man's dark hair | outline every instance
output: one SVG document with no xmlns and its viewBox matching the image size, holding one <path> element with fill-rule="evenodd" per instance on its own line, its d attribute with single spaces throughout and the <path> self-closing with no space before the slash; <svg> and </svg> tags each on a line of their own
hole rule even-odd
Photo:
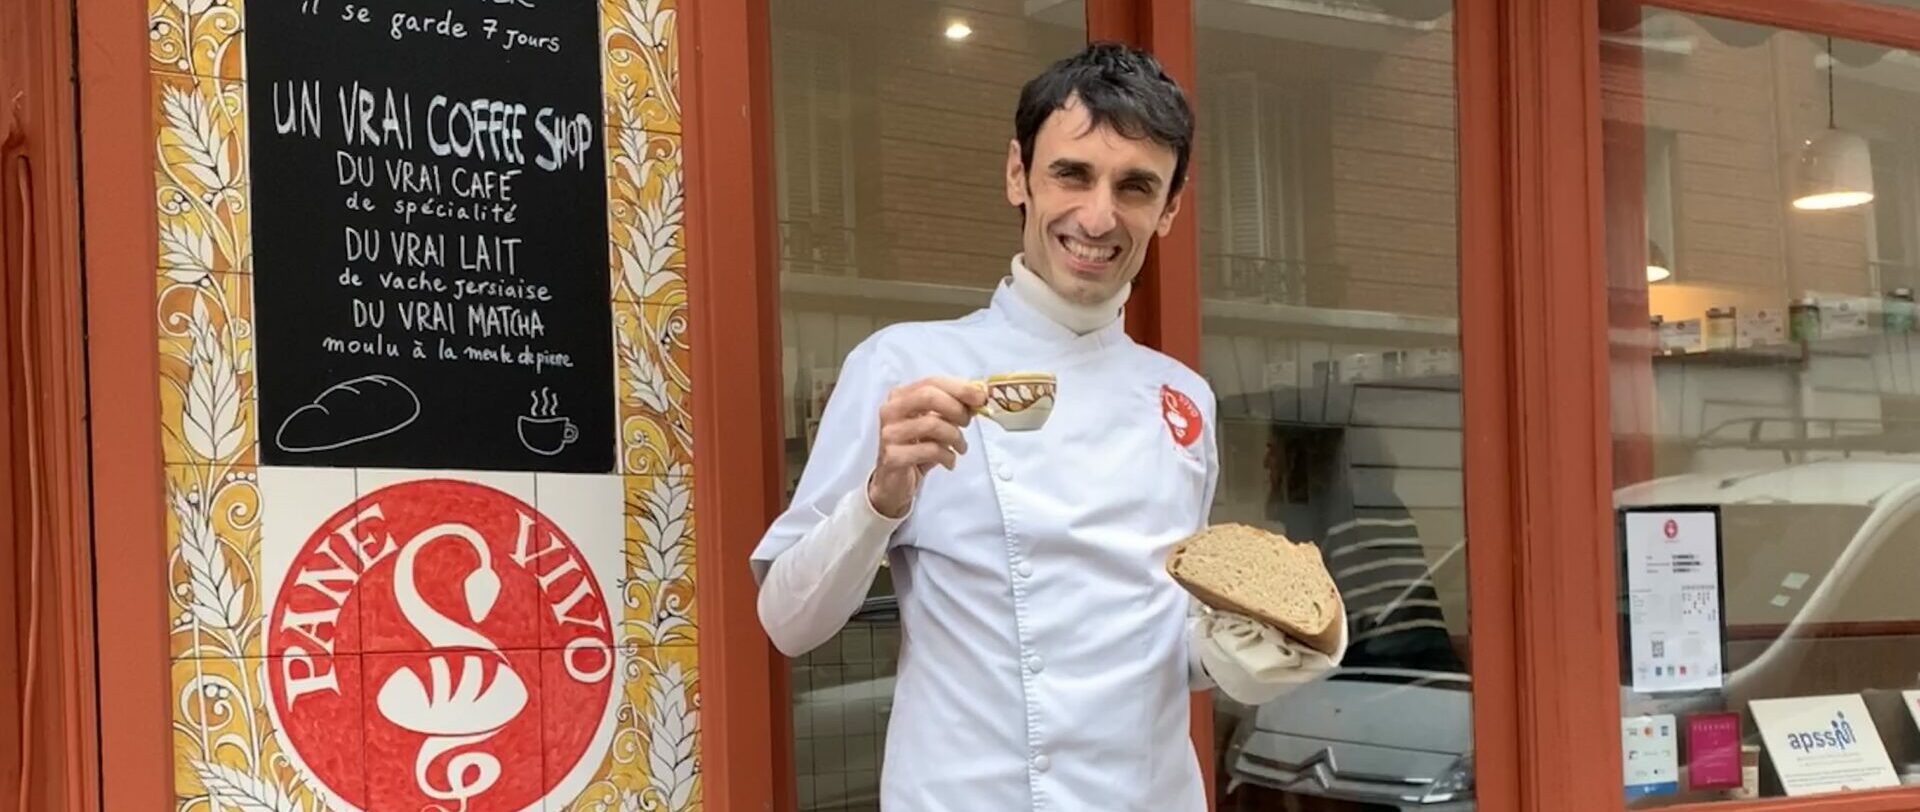
<svg viewBox="0 0 1920 812">
<path fill-rule="evenodd" d="M 1074 56 L 1058 61 L 1023 87 L 1015 117 L 1016 138 L 1027 173 L 1032 173 L 1034 146 L 1039 130 L 1050 115 L 1065 106 L 1069 99 L 1077 97 L 1089 114 L 1092 127 L 1106 125 L 1127 139 L 1147 139 L 1173 150 L 1177 157 L 1173 178 L 1168 179 L 1168 199 L 1179 193 L 1185 182 L 1192 149 L 1194 118 L 1185 93 L 1165 72 L 1159 62 L 1147 52 L 1116 43 L 1098 41 Z"/>
</svg>

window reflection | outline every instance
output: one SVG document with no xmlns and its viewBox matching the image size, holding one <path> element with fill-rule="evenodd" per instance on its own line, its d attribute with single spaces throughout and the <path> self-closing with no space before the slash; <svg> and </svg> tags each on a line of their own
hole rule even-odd
<svg viewBox="0 0 1920 812">
<path fill-rule="evenodd" d="M 1920 563 L 1920 363 L 1915 362 L 1911 290 L 1920 284 L 1916 157 L 1920 152 L 1920 57 L 1911 52 L 1722 19 L 1647 9 L 1602 46 L 1611 299 L 1616 505 L 1624 511 L 1710 510 L 1719 524 L 1718 575 L 1705 568 L 1699 578 L 1720 604 L 1710 629 L 1721 650 L 1681 631 L 1679 596 L 1648 587 L 1653 557 L 1637 554 L 1623 531 L 1620 546 L 1625 780 L 1631 807 L 1813 794 L 1908 782 L 1920 775 L 1920 736 L 1900 691 L 1920 688 L 1920 605 L 1907 577 Z M 1812 773 L 1784 741 L 1781 711 L 1826 717 L 1850 704 L 1857 741 L 1834 757 L 1860 764 L 1844 782 Z M 1648 245 L 1667 248 L 1671 277 L 1650 283 L 1633 273 Z M 1677 668 L 1711 678 L 1675 691 L 1654 684 Z M 1722 738 L 1702 725 L 1726 713 L 1734 734 Z"/>
<path fill-rule="evenodd" d="M 1471 809 L 1472 751 L 1461 459 L 1456 230 L 1457 170 L 1450 2 L 1298 3 L 1284 7 L 1241 0 L 1198 0 L 1195 5 L 1201 179 L 1194 191 L 1199 223 L 1203 327 L 1202 369 L 1219 395 L 1223 468 L 1212 520 L 1257 524 L 1319 545 L 1346 603 L 1351 645 L 1342 670 L 1267 705 L 1248 709 L 1215 692 L 1219 807 L 1225 810 Z"/>
<path fill-rule="evenodd" d="M 768 0 L 771 21 L 776 212 L 779 228 L 782 346 L 788 494 L 796 484 L 844 355 L 875 331 L 897 321 L 955 318 L 983 306 L 1017 245 L 1017 220 L 1005 200 L 1002 176 L 1014 105 L 1022 82 L 1085 45 L 1083 0 L 969 0 L 948 4 L 860 0 Z M 878 780 L 900 638 L 891 580 L 883 566 L 865 606 L 836 638 L 791 664 L 796 795 L 805 812 L 878 812 Z"/>
</svg>

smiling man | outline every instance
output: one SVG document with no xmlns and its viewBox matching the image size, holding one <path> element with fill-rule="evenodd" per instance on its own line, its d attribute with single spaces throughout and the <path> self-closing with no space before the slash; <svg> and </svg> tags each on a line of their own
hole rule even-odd
<svg viewBox="0 0 1920 812">
<path fill-rule="evenodd" d="M 1334 662 L 1242 617 L 1203 611 L 1163 570 L 1172 545 L 1205 525 L 1218 473 L 1213 393 L 1191 368 L 1128 339 L 1120 316 L 1150 244 L 1176 221 L 1193 139 L 1193 115 L 1182 91 L 1145 52 L 1097 44 L 1049 68 L 1022 89 L 1006 166 L 1006 197 L 1021 213 L 1022 247 L 987 307 L 956 321 L 897 324 L 877 333 L 848 354 L 793 502 L 769 529 L 753 557 L 762 623 L 779 650 L 796 657 L 829 640 L 858 609 L 883 558 L 890 564 L 901 611 L 902 645 L 882 778 L 882 808 L 904 812 L 968 812 L 1016 810 L 1199 812 L 1207 807 L 1201 769 L 1189 739 L 1188 693 L 1217 684 L 1237 701 L 1259 705 L 1330 668 Z M 1052 413 L 1038 430 L 1016 431 L 972 417 L 987 397 L 977 380 L 1015 371 L 1052 374 L 1058 386 Z"/>
</svg>

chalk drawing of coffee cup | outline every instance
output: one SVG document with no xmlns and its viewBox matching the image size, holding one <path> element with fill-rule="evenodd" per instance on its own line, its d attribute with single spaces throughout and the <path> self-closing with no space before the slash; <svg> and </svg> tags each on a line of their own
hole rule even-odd
<svg viewBox="0 0 1920 812">
<path fill-rule="evenodd" d="M 578 429 L 569 418 L 557 415 L 559 398 L 551 393 L 549 388 L 543 387 L 532 394 L 533 406 L 529 414 L 516 418 L 518 435 L 524 447 L 533 452 L 545 456 L 554 456 L 579 439 Z"/>
</svg>

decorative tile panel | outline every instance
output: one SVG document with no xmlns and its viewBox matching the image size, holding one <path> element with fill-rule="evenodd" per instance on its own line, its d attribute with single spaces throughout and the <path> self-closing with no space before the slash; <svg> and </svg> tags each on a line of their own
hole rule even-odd
<svg viewBox="0 0 1920 812">
<path fill-rule="evenodd" d="M 179 812 L 214 810 L 253 810 L 257 812 L 312 812 L 334 808 L 329 801 L 365 797 L 365 762 L 360 711 L 342 699 L 361 693 L 360 657 L 207 659 L 175 661 L 172 670 L 174 785 Z M 281 719 L 289 717 L 329 719 L 331 723 L 312 727 L 333 746 L 307 749 L 330 754 L 327 761 L 307 763 L 291 752 L 279 731 Z M 313 688 L 286 707 L 275 707 L 265 688 L 265 675 L 271 669 Z M 331 787 L 315 776 L 340 776 Z"/>
<path fill-rule="evenodd" d="M 548 805 L 553 812 L 637 812 L 641 810 L 692 810 L 700 808 L 701 771 L 698 748 L 700 698 L 696 649 L 686 646 L 632 649 L 621 654 L 617 672 L 622 688 L 610 750 L 592 782 L 570 804 Z M 556 731 L 549 733 L 551 740 L 565 741 Z M 550 756 L 548 770 L 553 770 L 558 759 Z"/>
<path fill-rule="evenodd" d="M 261 504 L 257 473 L 249 466 L 172 465 L 167 468 L 165 501 L 167 512 L 170 653 L 175 659 L 210 658 L 234 661 L 262 655 L 259 588 L 256 574 L 261 532 Z"/>
<path fill-rule="evenodd" d="M 244 66 L 242 9 L 237 0 L 188 0 L 195 10 L 192 16 L 191 64 L 193 73 L 198 76 L 239 80 L 245 79 Z"/>
<path fill-rule="evenodd" d="M 197 269 L 176 268 L 162 270 L 157 277 L 163 454 L 168 464 L 217 465 L 253 465 L 257 458 L 254 432 L 253 335 L 250 315 L 252 277 L 243 274 L 211 273 Z"/>
<path fill-rule="evenodd" d="M 190 0 L 148 0 L 149 70 L 154 72 L 187 74 L 191 72 L 191 65 L 187 55 L 190 26 L 187 10 Z"/>
<path fill-rule="evenodd" d="M 692 478 L 682 475 L 629 476 L 625 477 L 626 563 L 621 593 L 626 615 L 619 638 L 623 645 L 642 647 L 695 644 L 697 625 L 695 597 L 692 492 Z"/>
<path fill-rule="evenodd" d="M 363 716 L 367 750 L 367 810 L 521 810 L 540 807 L 546 783 L 538 765 L 542 759 L 544 715 L 556 698 L 542 686 L 542 650 L 511 650 L 500 652 L 422 652 L 366 654 Z M 454 681 L 450 694 L 445 681 Z"/>
<path fill-rule="evenodd" d="M 615 301 L 616 389 L 619 416 L 622 472 L 631 475 L 660 474 L 690 467 L 692 442 L 690 407 L 690 359 L 686 351 L 686 323 L 684 309 L 673 307 L 671 302 L 645 303 Z"/>
<path fill-rule="evenodd" d="M 244 4 L 239 0 L 148 0 L 157 233 L 154 262 L 166 489 L 176 806 L 181 812 L 226 809 L 312 812 L 379 805 L 377 797 L 422 791 L 410 769 L 433 737 L 405 731 L 431 722 L 405 706 L 408 673 L 430 699 L 437 667 L 460 697 L 468 657 L 442 652 L 368 648 L 361 588 L 393 592 L 391 554 L 379 535 L 364 535 L 361 547 L 321 548 L 331 520 L 381 487 L 435 477 L 484 484 L 498 478 L 488 472 L 411 472 L 256 467 L 255 336 L 244 54 Z M 479 691 L 469 697 L 521 725 L 501 768 L 537 765 L 538 776 L 566 782 L 545 804 L 553 810 L 697 810 L 701 807 L 691 459 L 691 351 L 687 331 L 676 3 L 671 0 L 600 0 L 610 203 L 608 254 L 612 277 L 620 474 L 597 477 L 536 477 L 531 488 L 505 488 L 546 515 L 558 510 L 605 597 L 612 644 L 606 655 L 544 632 L 503 661 L 526 686 L 567 678 L 581 697 L 605 696 L 604 714 L 584 723 L 537 702 L 508 713 L 512 696 Z M 518 576 L 562 586 L 568 562 L 531 558 Z M 308 590 L 275 625 L 268 617 L 291 589 Z M 463 598 L 487 602 L 486 580 L 461 579 Z M 374 769 L 366 754 L 393 749 L 401 761 Z M 479 570 L 454 558 L 429 566 L 462 575 Z M 428 591 L 427 606 L 448 606 L 453 593 Z M 499 676 L 500 664 L 481 657 L 476 674 Z M 564 764 L 583 741 L 587 758 L 573 769 Z M 576 490 L 609 491 L 603 508 Z M 428 789 L 458 797 L 460 788 L 441 782 Z"/>
<path fill-rule="evenodd" d="M 685 284 L 681 140 L 678 136 L 611 127 L 608 131 L 609 211 L 613 253 L 615 298 L 640 301 L 658 298 Z"/>
<path fill-rule="evenodd" d="M 249 207 L 247 203 L 246 97 L 244 86 L 238 82 L 170 74 L 154 74 L 153 118 L 158 128 L 155 159 L 159 243 L 156 260 L 159 267 L 191 271 L 242 272 L 250 269 Z"/>
<path fill-rule="evenodd" d="M 603 83 L 607 98 L 606 123 L 610 126 L 677 134 L 681 131 L 681 116 L 677 32 L 677 4 L 671 0 L 601 0 L 604 48 L 607 74 Z"/>
</svg>

